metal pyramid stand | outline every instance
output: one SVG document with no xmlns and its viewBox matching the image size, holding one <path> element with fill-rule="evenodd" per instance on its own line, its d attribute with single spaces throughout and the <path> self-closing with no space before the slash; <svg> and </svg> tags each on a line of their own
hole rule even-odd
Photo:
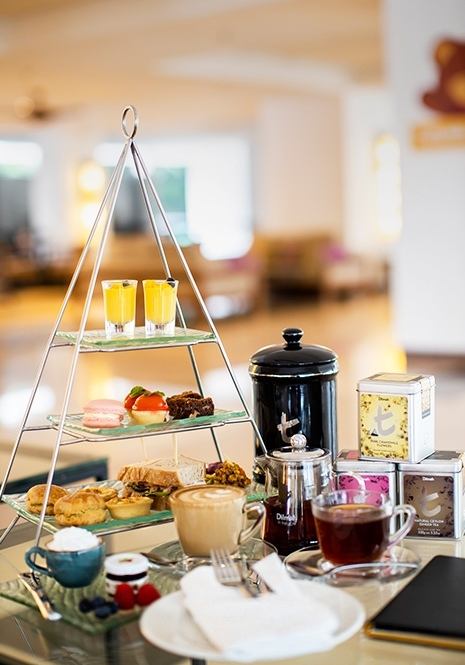
<svg viewBox="0 0 465 665">
<path fill-rule="evenodd" d="M 55 343 L 55 339 L 68 304 L 98 228 L 102 230 L 82 312 L 80 324 L 76 337 L 59 419 L 42 508 L 36 530 L 35 545 L 39 543 L 43 528 L 50 491 L 61 446 L 87 441 L 86 436 L 63 440 L 65 421 L 73 388 L 77 366 L 92 299 L 110 228 L 129 152 L 132 157 L 154 237 L 160 256 L 166 279 L 172 276 L 150 201 L 149 191 L 154 198 L 167 232 L 201 310 L 213 335 L 212 342 L 217 345 L 246 415 L 240 422 L 249 422 L 252 426 L 259 446 L 265 454 L 266 447 L 241 390 L 222 342 L 166 215 L 164 208 L 134 139 L 137 132 L 139 119 L 135 107 L 131 105 L 124 108 L 122 116 L 122 130 L 126 141 L 105 193 L 96 217 L 69 284 L 67 291 L 46 345 L 18 433 L 7 466 L 0 489 L 0 501 L 3 496 L 24 432 L 53 429 L 51 425 L 27 426 L 30 413 L 51 349 L 64 345 Z M 189 356 L 199 393 L 204 396 L 203 385 L 192 345 L 186 342 L 176 346 L 187 346 Z M 17 513 L 0 538 L 0 544 L 5 540 L 22 515 Z M 178 299 L 175 309 L 180 327 L 187 329 L 185 319 Z M 212 425 L 210 431 L 219 461 L 224 459 Z M 177 431 L 186 431 L 191 428 L 184 428 Z M 161 347 L 170 345 L 156 344 Z M 105 209 L 108 213 L 104 219 Z"/>
</svg>

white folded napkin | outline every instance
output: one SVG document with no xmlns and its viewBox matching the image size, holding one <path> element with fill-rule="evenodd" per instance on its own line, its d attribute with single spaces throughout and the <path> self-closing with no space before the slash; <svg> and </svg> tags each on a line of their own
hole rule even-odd
<svg viewBox="0 0 465 665">
<path fill-rule="evenodd" d="M 289 576 L 278 556 L 272 554 L 252 566 L 273 591 L 255 598 L 247 597 L 241 589 L 222 586 L 216 579 L 212 567 L 204 566 L 196 568 L 181 580 L 181 588 L 184 595 L 184 603 L 194 621 L 214 647 L 230 660 L 247 661 L 285 658 L 291 654 L 324 651 L 332 648 L 333 636 L 339 625 L 339 619 L 333 611 L 307 592 L 303 594 L 300 588 Z"/>
</svg>

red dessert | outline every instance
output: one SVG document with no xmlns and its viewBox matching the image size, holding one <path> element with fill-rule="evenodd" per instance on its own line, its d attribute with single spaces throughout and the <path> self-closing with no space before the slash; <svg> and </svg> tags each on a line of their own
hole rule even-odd
<svg viewBox="0 0 465 665">
<path fill-rule="evenodd" d="M 137 398 L 133 406 L 131 414 L 134 420 L 139 423 L 144 425 L 148 424 L 161 423 L 168 419 L 169 413 L 169 409 L 164 397 L 164 393 L 157 391 L 156 392 L 144 393 Z"/>
</svg>

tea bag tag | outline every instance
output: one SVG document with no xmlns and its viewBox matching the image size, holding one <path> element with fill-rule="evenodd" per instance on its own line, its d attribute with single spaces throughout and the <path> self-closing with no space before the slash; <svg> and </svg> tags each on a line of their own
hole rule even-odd
<svg viewBox="0 0 465 665">
<path fill-rule="evenodd" d="M 307 439 L 305 435 L 300 433 L 296 433 L 298 434 L 294 434 L 290 439 L 290 442 L 292 449 L 297 451 L 305 449 L 307 445 Z"/>
</svg>

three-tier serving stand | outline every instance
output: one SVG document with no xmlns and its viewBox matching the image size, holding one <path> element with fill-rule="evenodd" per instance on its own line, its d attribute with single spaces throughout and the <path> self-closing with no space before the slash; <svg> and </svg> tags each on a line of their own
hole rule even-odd
<svg viewBox="0 0 465 665">
<path fill-rule="evenodd" d="M 258 446 L 266 453 L 266 447 L 241 390 L 222 342 L 167 217 L 165 210 L 134 139 L 138 128 L 138 115 L 134 106 L 127 106 L 122 113 L 122 129 L 125 139 L 124 147 L 112 174 L 96 217 L 69 284 L 67 291 L 46 345 L 33 386 L 5 472 L 0 490 L 0 498 L 15 510 L 14 517 L 0 538 L 0 543 L 4 541 L 21 517 L 37 524 L 34 542 L 38 543 L 44 529 L 51 532 L 46 516 L 46 509 L 60 450 L 65 446 L 88 441 L 102 441 L 146 437 L 173 431 L 184 432 L 196 429 L 208 429 L 219 460 L 223 460 L 221 448 L 215 432 L 216 427 L 238 423 L 249 423 L 253 429 Z M 186 347 L 199 393 L 205 395 L 194 348 L 199 343 L 212 343 L 217 345 L 243 408 L 240 412 L 218 411 L 212 416 L 145 427 L 120 428 L 117 435 L 110 431 L 103 434 L 95 434 L 83 427 L 79 427 L 80 418 L 68 413 L 80 353 L 97 352 L 119 352 L 146 349 Z M 172 276 L 153 209 L 155 203 L 166 231 L 208 326 L 208 332 L 188 328 L 179 300 L 176 305 L 177 326 L 173 335 L 147 338 L 143 329 L 137 329 L 133 339 L 107 340 L 104 331 L 85 331 L 96 283 L 114 213 L 115 207 L 129 153 L 132 157 L 151 228 L 166 278 Z M 56 432 L 42 509 L 39 516 L 27 512 L 24 496 L 5 495 L 5 490 L 24 432 L 47 430 Z M 49 416 L 47 424 L 28 425 L 32 406 L 46 366 L 52 350 L 73 346 L 61 411 L 57 417 Z M 78 332 L 65 332 L 59 330 L 65 312 L 97 230 L 101 232 L 85 299 Z M 162 511 L 155 521 L 114 522 L 107 527 L 104 522 L 98 530 L 99 536 L 168 521 L 172 518 L 169 511 Z"/>
</svg>

